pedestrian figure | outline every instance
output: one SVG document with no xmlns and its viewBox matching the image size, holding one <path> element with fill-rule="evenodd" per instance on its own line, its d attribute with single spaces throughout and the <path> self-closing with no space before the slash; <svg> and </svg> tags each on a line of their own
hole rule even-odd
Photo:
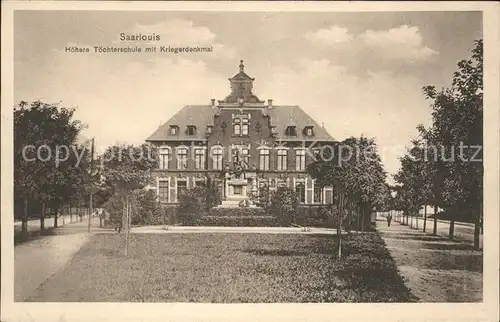
<svg viewBox="0 0 500 322">
<path fill-rule="evenodd" d="M 392 215 L 390 214 L 388 214 L 387 219 L 388 227 L 390 227 L 392 218 Z"/>
</svg>

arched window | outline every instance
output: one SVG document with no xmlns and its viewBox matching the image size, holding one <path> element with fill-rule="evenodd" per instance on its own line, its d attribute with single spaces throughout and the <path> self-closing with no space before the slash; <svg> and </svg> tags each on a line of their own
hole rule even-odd
<svg viewBox="0 0 500 322">
<path fill-rule="evenodd" d="M 165 170 L 169 168 L 170 154 L 170 148 L 168 147 L 160 147 L 159 152 L 159 168 L 163 170 Z"/>
<path fill-rule="evenodd" d="M 305 159 L 306 155 L 305 152 L 307 152 L 303 149 L 297 149 L 296 152 L 296 171 L 305 171 Z"/>
<path fill-rule="evenodd" d="M 195 153 L 194 157 L 195 161 L 195 169 L 200 170 L 204 170 L 205 168 L 205 149 L 197 148 L 199 149 L 195 149 Z"/>
<path fill-rule="evenodd" d="M 265 171 L 269 170 L 270 156 L 270 150 L 268 149 L 262 149 L 260 150 L 259 165 L 259 169 Z"/>
<path fill-rule="evenodd" d="M 178 148 L 177 151 L 177 164 L 178 170 L 186 170 L 187 168 L 188 153 L 188 149 L 186 148 Z"/>
<path fill-rule="evenodd" d="M 222 146 L 213 146 L 211 152 L 212 150 L 213 168 L 215 170 L 222 170 L 223 162 L 223 150 Z"/>
<path fill-rule="evenodd" d="M 278 149 L 277 152 L 277 170 L 280 171 L 286 171 L 287 169 L 287 150 L 285 149 Z"/>
</svg>

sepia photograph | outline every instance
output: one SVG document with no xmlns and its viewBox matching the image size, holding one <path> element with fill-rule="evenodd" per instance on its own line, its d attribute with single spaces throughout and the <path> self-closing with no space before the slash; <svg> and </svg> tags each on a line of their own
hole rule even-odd
<svg viewBox="0 0 500 322">
<path fill-rule="evenodd" d="M 498 190 L 498 159 L 496 146 L 486 146 L 487 131 L 498 136 L 498 120 L 488 122 L 484 93 L 486 40 L 483 10 L 312 11 L 308 10 L 201 10 L 12 10 L 12 35 L 12 99 L 2 106 L 2 124 L 8 119 L 11 137 L 8 150 L 2 137 L 2 162 L 9 157 L 9 191 L 10 201 L 2 198 L 3 228 L 12 249 L 12 271 L 13 303 L 195 303 L 216 304 L 303 303 L 399 303 L 484 304 L 487 284 L 498 285 L 498 254 L 489 255 L 497 279 L 485 280 L 485 245 L 490 233 L 498 235 Z M 498 118 L 498 106 L 490 106 L 490 116 Z"/>
</svg>

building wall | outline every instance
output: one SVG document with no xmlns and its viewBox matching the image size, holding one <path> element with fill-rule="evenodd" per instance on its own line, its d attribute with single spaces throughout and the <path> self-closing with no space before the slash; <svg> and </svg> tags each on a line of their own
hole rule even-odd
<svg viewBox="0 0 500 322">
<path fill-rule="evenodd" d="M 256 108 L 239 109 L 235 108 L 221 109 L 219 115 L 215 117 L 211 134 L 207 136 L 207 141 L 179 141 L 157 142 L 153 143 L 158 147 L 170 147 L 170 158 L 167 169 L 158 169 L 155 173 L 156 183 L 150 188 L 158 190 L 156 194 L 160 194 L 161 181 L 169 181 L 168 198 L 162 197 L 160 202 L 171 203 L 177 203 L 177 193 L 179 182 L 185 182 L 188 189 L 194 187 L 196 182 L 204 181 L 207 176 L 219 180 L 223 179 L 223 172 L 214 170 L 210 149 L 215 146 L 222 146 L 224 150 L 223 157 L 223 171 L 227 162 L 231 162 L 231 145 L 250 145 L 249 172 L 254 168 L 259 169 L 259 143 L 266 140 L 272 148 L 274 142 L 269 124 L 269 118 L 263 114 L 262 109 Z M 257 171 L 258 181 L 266 181 L 272 191 L 278 187 L 278 181 L 285 181 L 288 188 L 295 188 L 299 182 L 303 182 L 305 186 L 305 192 L 304 204 L 314 204 L 314 182 L 305 172 L 296 170 L 296 153 L 301 143 L 288 142 L 282 146 L 287 147 L 287 169 L 283 171 L 277 170 L 277 149 L 270 148 L 270 156 L 269 171 Z M 249 133 L 245 136 L 234 136 L 233 131 L 233 114 L 239 114 L 243 112 L 250 114 Z M 177 169 L 177 152 L 179 147 L 188 147 L 187 169 Z M 195 148 L 205 148 L 205 170 L 195 169 L 194 152 Z M 328 203 L 333 201 L 332 187 L 326 187 L 322 193 L 322 203 Z M 310 155 L 306 153 L 306 165 L 313 161 Z M 256 128 L 256 124 L 260 124 L 260 133 Z M 205 129 L 198 129 L 198 131 L 205 131 Z"/>
</svg>

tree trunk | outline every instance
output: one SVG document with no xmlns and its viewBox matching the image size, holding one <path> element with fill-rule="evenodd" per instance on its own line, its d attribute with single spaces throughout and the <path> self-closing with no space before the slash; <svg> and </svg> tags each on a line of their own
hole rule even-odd
<svg viewBox="0 0 500 322">
<path fill-rule="evenodd" d="M 359 232 L 360 230 L 360 211 L 361 213 L 360 201 L 358 201 L 357 206 L 357 220 L 356 231 Z"/>
<path fill-rule="evenodd" d="M 364 232 L 365 230 L 365 222 L 366 210 L 366 206 L 362 207 L 362 215 L 361 222 L 362 220 L 361 227 L 361 231 Z"/>
<path fill-rule="evenodd" d="M 342 238 L 341 234 L 342 230 L 342 226 L 343 210 L 344 197 L 342 189 L 341 189 L 339 185 L 339 196 L 338 200 L 339 204 L 338 219 L 338 225 L 337 229 L 338 241 L 338 253 L 337 255 L 339 260 L 341 259 L 341 255 L 342 251 L 341 248 Z"/>
<path fill-rule="evenodd" d="M 25 198 L 24 201 L 24 211 L 22 219 L 22 233 L 23 235 L 27 235 L 28 233 L 28 198 Z"/>
<path fill-rule="evenodd" d="M 454 227 L 455 221 L 453 218 L 450 222 L 449 233 L 449 239 L 453 239 L 454 235 Z"/>
<path fill-rule="evenodd" d="M 348 199 L 348 224 L 347 231 L 350 236 L 351 230 L 352 212 L 352 199 L 350 196 Z"/>
<path fill-rule="evenodd" d="M 438 207 L 436 204 L 434 207 L 434 214 L 433 231 L 433 235 L 437 235 L 437 217 Z"/>
<path fill-rule="evenodd" d="M 68 212 L 69 210 L 70 223 L 72 223 L 72 207 L 70 204 L 69 207 Z"/>
<path fill-rule="evenodd" d="M 128 223 L 128 196 L 126 196 L 123 201 L 123 214 L 122 221 L 124 221 L 125 225 L 123 225 L 126 230 L 125 237 L 125 256 L 129 255 L 128 254 L 128 231 L 127 227 L 128 228 L 126 224 Z"/>
<path fill-rule="evenodd" d="M 426 232 L 426 228 L 427 216 L 427 207 L 425 204 L 424 209 L 424 217 L 423 228 L 423 232 Z"/>
<path fill-rule="evenodd" d="M 54 228 L 57 228 L 58 226 L 58 213 L 59 209 L 58 208 L 60 207 L 55 207 L 54 216 Z"/>
<path fill-rule="evenodd" d="M 40 223 L 40 231 L 43 232 L 45 227 L 44 226 L 45 207 L 45 202 L 42 202 L 41 205 Z"/>
<path fill-rule="evenodd" d="M 480 233 L 482 208 L 482 204 L 481 203 L 479 210 L 478 208 L 479 212 L 480 213 L 476 212 L 474 230 L 474 247 L 476 250 L 480 249 Z"/>
<path fill-rule="evenodd" d="M 416 225 L 416 229 L 418 229 L 419 214 L 419 211 L 417 211 L 415 218 Z"/>
</svg>

